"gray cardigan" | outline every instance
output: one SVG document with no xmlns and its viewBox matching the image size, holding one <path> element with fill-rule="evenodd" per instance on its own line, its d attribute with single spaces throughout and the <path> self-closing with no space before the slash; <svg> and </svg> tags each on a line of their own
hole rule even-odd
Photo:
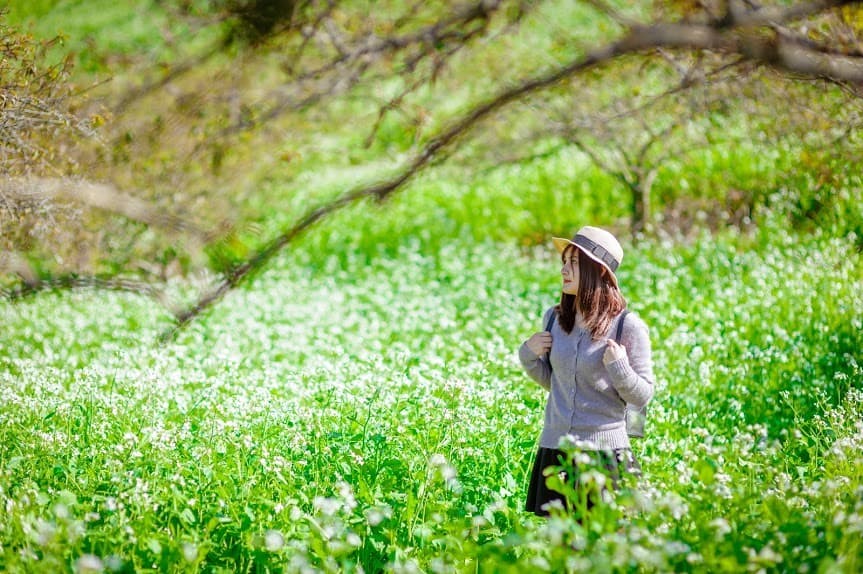
<svg viewBox="0 0 863 574">
<path fill-rule="evenodd" d="M 621 342 L 627 352 L 627 358 L 619 359 L 605 366 L 602 359 L 606 346 L 606 339 L 614 337 L 620 316 L 613 320 L 607 335 L 599 340 L 592 340 L 589 332 L 577 323 L 570 334 L 566 334 L 556 320 L 552 328 L 551 369 L 546 356 L 537 356 L 524 343 L 519 350 L 519 358 L 528 375 L 549 392 L 540 446 L 546 448 L 558 448 L 560 439 L 566 435 L 587 443 L 584 449 L 607 449 L 628 448 L 630 444 L 625 427 L 625 408 L 627 403 L 638 409 L 646 405 L 651 398 L 654 390 L 650 340 L 647 327 L 643 321 L 632 312 L 625 319 Z M 547 325 L 552 308 L 544 314 L 542 330 Z"/>
</svg>

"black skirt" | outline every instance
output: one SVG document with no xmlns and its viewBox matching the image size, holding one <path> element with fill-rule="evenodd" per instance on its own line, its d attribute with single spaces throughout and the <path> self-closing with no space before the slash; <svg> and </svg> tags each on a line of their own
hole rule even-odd
<svg viewBox="0 0 863 574">
<path fill-rule="evenodd" d="M 588 509 L 596 503 L 595 497 L 580 491 L 585 488 L 580 482 L 578 475 L 579 471 L 592 469 L 603 470 L 606 474 L 613 489 L 617 489 L 621 476 L 625 473 L 637 476 L 641 475 L 640 466 L 629 448 L 589 451 L 580 451 L 591 458 L 591 463 L 584 465 L 576 461 L 571 465 L 574 469 L 576 476 L 570 476 L 567 472 L 562 476 L 563 480 L 575 488 L 576 492 L 585 495 Z M 569 508 L 565 496 L 548 488 L 544 471 L 548 466 L 563 466 L 567 454 L 560 450 L 539 447 L 532 470 L 527 496 L 526 510 L 540 516 L 548 516 L 547 504 L 555 500 L 559 501 L 564 508 Z"/>
</svg>

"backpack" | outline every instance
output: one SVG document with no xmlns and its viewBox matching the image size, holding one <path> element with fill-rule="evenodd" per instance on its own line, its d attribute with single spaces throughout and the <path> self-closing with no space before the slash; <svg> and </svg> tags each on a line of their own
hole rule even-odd
<svg viewBox="0 0 863 574">
<path fill-rule="evenodd" d="M 643 438 L 646 419 L 646 406 L 640 409 L 636 409 L 627 404 L 625 411 L 625 421 L 628 436 L 635 438 Z M 623 327 L 628 310 L 624 309 L 619 319 L 614 340 L 621 345 Z M 550 332 L 556 318 L 556 311 L 553 309 L 545 330 Z M 549 366 L 551 369 L 551 364 L 549 359 Z"/>
</svg>

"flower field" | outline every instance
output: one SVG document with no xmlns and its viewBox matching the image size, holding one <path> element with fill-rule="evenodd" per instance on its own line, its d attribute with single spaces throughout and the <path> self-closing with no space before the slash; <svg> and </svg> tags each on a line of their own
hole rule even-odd
<svg viewBox="0 0 863 574">
<path fill-rule="evenodd" d="M 625 297 L 651 328 L 658 387 L 650 411 L 648 437 L 634 445 L 646 476 L 595 511 L 582 525 L 561 514 L 546 521 L 521 512 L 526 479 L 542 421 L 544 393 L 521 372 L 515 350 L 539 325 L 541 312 L 557 298 L 559 267 L 549 248 L 465 241 L 425 251 L 422 242 L 407 242 L 391 253 L 313 257 L 301 249 L 283 258 L 170 343 L 158 342 L 170 319 L 156 304 L 133 296 L 94 292 L 40 295 L 14 305 L 3 302 L 0 347 L 0 570 L 12 572 L 386 572 L 741 571 L 858 572 L 863 566 L 863 304 L 860 255 L 850 240 L 790 236 L 773 230 L 767 240 L 727 234 L 686 243 L 652 242 L 629 247 L 620 274 Z"/>
<path fill-rule="evenodd" d="M 863 566 L 863 197 L 860 86 L 841 77 L 788 67 L 801 47 L 841 68 L 858 66 L 863 10 L 858 3 L 592 2 L 295 2 L 291 0 L 19 0 L 0 7 L 0 29 L 6 30 L 2 95 L 0 214 L 0 516 L 0 573 L 172 573 L 763 573 L 860 574 Z M 516 349 L 541 325 L 542 312 L 560 299 L 560 261 L 549 239 L 584 225 L 607 227 L 623 239 L 625 256 L 617 275 L 630 308 L 650 326 L 657 389 L 648 409 L 647 436 L 632 445 L 645 476 L 626 483 L 583 517 L 583 500 L 542 520 L 521 510 L 542 424 L 546 393 L 522 372 Z M 40 280 L 93 277 L 168 282 L 168 297 L 181 311 L 222 277 L 255 270 L 171 339 L 175 316 L 160 301 L 106 290 L 40 291 L 10 302 L 1 295 Z M 64 105 L 15 108 L 47 80 Z M 278 10 L 267 36 L 247 37 L 247 14 Z M 640 40 L 634 32 L 690 30 L 693 40 Z M 585 474 L 599 486 L 608 478 L 598 471 Z M 21 109 L 19 128 L 3 127 Z"/>
</svg>

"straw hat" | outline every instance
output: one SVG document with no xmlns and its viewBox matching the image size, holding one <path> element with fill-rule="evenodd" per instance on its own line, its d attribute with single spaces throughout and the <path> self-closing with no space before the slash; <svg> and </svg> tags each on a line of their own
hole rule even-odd
<svg viewBox="0 0 863 574">
<path fill-rule="evenodd" d="M 561 254 L 569 245 L 574 245 L 582 251 L 589 257 L 610 271 L 613 284 L 618 285 L 615 273 L 623 258 L 623 250 L 616 238 L 609 232 L 599 228 L 584 225 L 575 235 L 572 240 L 555 237 L 551 238 L 555 246 Z"/>
</svg>

